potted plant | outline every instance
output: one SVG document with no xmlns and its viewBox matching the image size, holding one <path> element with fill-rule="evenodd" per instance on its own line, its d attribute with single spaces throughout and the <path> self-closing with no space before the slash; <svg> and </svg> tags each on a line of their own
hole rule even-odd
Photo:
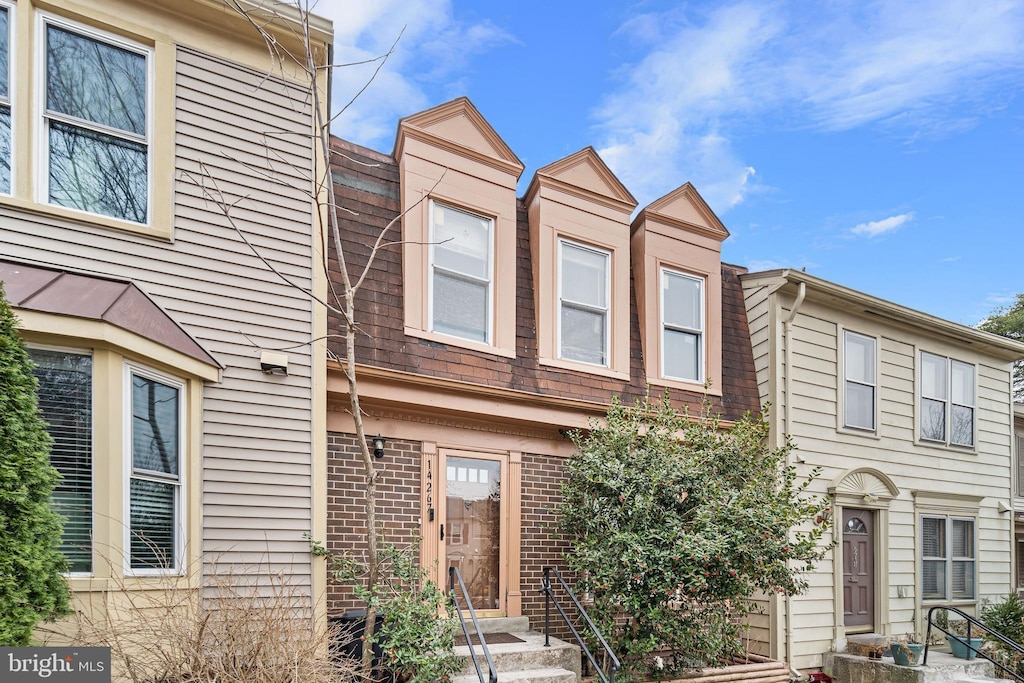
<svg viewBox="0 0 1024 683">
<path fill-rule="evenodd" d="M 924 649 L 924 644 L 913 634 L 908 634 L 890 642 L 890 650 L 895 663 L 902 666 L 916 666 L 920 665 Z"/>
<path fill-rule="evenodd" d="M 982 633 L 982 627 L 976 626 L 971 629 L 971 636 L 968 641 L 968 622 L 963 619 L 957 619 L 949 620 L 944 610 L 936 620 L 936 623 L 946 629 L 946 639 L 954 656 L 962 659 L 973 660 L 976 656 L 983 642 Z"/>
</svg>

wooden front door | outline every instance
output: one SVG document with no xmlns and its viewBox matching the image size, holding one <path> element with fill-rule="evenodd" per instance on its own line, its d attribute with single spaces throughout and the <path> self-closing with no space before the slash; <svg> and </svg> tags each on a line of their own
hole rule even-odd
<svg viewBox="0 0 1024 683">
<path fill-rule="evenodd" d="M 872 631 L 874 626 L 874 513 L 870 510 L 844 508 L 842 539 L 844 622 L 847 632 Z"/>
<path fill-rule="evenodd" d="M 453 451 L 443 452 L 445 476 L 442 550 L 444 572 L 447 580 L 448 567 L 455 566 L 459 568 L 475 611 L 489 615 L 504 614 L 506 607 L 504 598 L 506 591 L 506 555 L 504 551 L 505 520 L 507 515 L 502 487 L 506 459 L 502 457 Z"/>
</svg>

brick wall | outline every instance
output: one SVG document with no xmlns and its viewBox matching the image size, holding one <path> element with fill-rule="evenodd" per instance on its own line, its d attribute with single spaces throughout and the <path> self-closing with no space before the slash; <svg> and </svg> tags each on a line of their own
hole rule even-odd
<svg viewBox="0 0 1024 683">
<path fill-rule="evenodd" d="M 361 557 L 365 550 L 365 491 L 363 469 L 358 443 L 354 435 L 339 433 L 328 433 L 328 517 L 326 546 L 331 553 L 352 552 Z M 387 441 L 384 457 L 375 461 L 381 474 L 377 486 L 379 506 L 377 512 L 378 520 L 384 525 L 387 542 L 400 546 L 406 546 L 419 536 L 421 443 L 414 441 L 395 441 Z M 347 610 L 364 608 L 350 592 L 329 579 L 328 592 L 328 610 L 330 614 L 340 614 Z"/>
<path fill-rule="evenodd" d="M 545 599 L 540 593 L 543 566 L 556 566 L 571 587 L 575 588 L 573 576 L 567 571 L 563 555 L 568 551 L 568 544 L 557 533 L 557 507 L 562 499 L 561 487 L 565 480 L 565 460 L 559 457 L 524 453 L 522 457 L 522 514 L 521 579 L 523 615 L 529 617 L 532 629 L 543 630 Z M 552 634 L 560 638 L 571 637 L 552 607 Z M 566 607 L 560 590 L 556 588 L 555 594 Z M 573 609 L 567 609 L 572 615 Z"/>
</svg>

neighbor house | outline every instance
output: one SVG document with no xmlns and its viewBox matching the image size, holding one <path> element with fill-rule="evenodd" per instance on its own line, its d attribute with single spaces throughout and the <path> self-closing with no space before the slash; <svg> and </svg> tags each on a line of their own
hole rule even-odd
<svg viewBox="0 0 1024 683">
<path fill-rule="evenodd" d="M 1013 469 L 1014 521 L 1014 587 L 1019 592 L 1024 593 L 1024 403 L 1014 403 L 1013 407 L 1014 423 L 1014 437 L 1013 441 L 1014 453 Z"/>
<path fill-rule="evenodd" d="M 689 183 L 633 214 L 637 202 L 590 147 L 537 169 L 521 198 L 515 195 L 523 164 L 468 100 L 463 97 L 401 120 L 393 153 L 387 155 L 335 139 L 332 166 L 349 272 L 360 273 L 381 230 L 396 220 L 357 299 L 356 363 L 367 434 L 384 437 L 378 471 L 386 538 L 402 544 L 421 536 L 420 562 L 443 582 L 449 566 L 460 566 L 478 615 L 527 617 L 542 624 L 541 574 L 545 565 L 563 566 L 564 545 L 555 530 L 566 459 L 574 450 L 565 433 L 605 414 L 613 395 L 629 402 L 645 393 L 669 391 L 675 404 L 699 411 L 707 383 L 710 402 L 727 422 L 759 407 L 738 268 L 720 262 L 720 245 L 729 233 Z M 329 547 L 358 551 L 364 531 L 362 472 L 341 365 L 328 366 Z M 332 612 L 360 606 L 340 585 L 329 593 Z M 343 343 L 333 335 L 327 345 L 343 359 Z M 328 331 L 341 335 L 341 321 L 331 318 Z"/>
<path fill-rule="evenodd" d="M 51 460 L 64 477 L 53 498 L 67 520 L 63 541 L 77 608 L 110 604 L 112 593 L 172 585 L 187 589 L 201 587 L 205 576 L 231 568 L 248 585 L 278 574 L 311 603 L 327 581 L 322 566 L 313 565 L 306 535 L 325 536 L 325 348 L 326 319 L 306 292 L 326 288 L 315 230 L 314 173 L 323 166 L 314 156 L 309 88 L 300 71 L 273 72 L 264 40 L 248 21 L 222 3 L 197 0 L 55 0 L 44 3 L 0 1 L 0 275 L 36 364 L 42 410 L 55 440 Z M 292 50 L 297 17 L 282 11 L 276 21 L 257 20 L 283 46 Z M 311 17 L 312 49 L 325 63 L 333 32 L 329 22 Z M 228 221 L 219 200 L 236 204 Z"/>
<path fill-rule="evenodd" d="M 929 607 L 950 604 L 976 615 L 983 600 L 1005 596 L 1012 588 L 1014 522 L 1011 517 L 1013 470 L 1012 361 L 1024 356 L 1024 344 L 956 324 L 793 270 L 741 274 L 761 402 L 771 402 L 772 439 L 781 444 L 788 434 L 796 445 L 791 461 L 803 476 L 821 470 L 809 492 L 831 497 L 835 546 L 808 577 L 810 587 L 804 595 L 769 602 L 771 619 L 762 637 L 770 642 L 769 654 L 803 670 L 822 666 L 824 652 L 843 650 L 851 634 L 923 634 Z"/>
</svg>

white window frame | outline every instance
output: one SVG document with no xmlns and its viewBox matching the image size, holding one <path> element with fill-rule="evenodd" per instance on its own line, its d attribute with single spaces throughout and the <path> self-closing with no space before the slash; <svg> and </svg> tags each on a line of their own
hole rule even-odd
<svg viewBox="0 0 1024 683">
<path fill-rule="evenodd" d="M 612 251 L 562 237 L 558 237 L 557 259 L 558 268 L 557 277 L 557 293 L 558 309 L 556 313 L 556 338 L 558 358 L 566 361 L 601 367 L 610 367 L 611 355 L 611 279 Z M 563 264 L 563 249 L 565 245 L 606 256 L 605 279 L 605 308 L 601 308 L 573 301 L 571 305 L 579 308 L 602 313 L 605 321 L 604 347 L 602 351 L 604 358 L 604 362 L 599 364 L 565 357 L 563 353 L 562 340 L 562 308 L 564 301 L 562 293 L 562 283 L 564 271 Z"/>
<path fill-rule="evenodd" d="M 879 345 L 877 337 L 849 330 L 842 329 L 842 377 L 843 381 L 841 401 L 842 411 L 842 421 L 843 429 L 854 431 L 865 434 L 877 434 L 878 426 L 879 400 Z M 857 380 L 849 379 L 847 371 L 847 341 L 850 336 L 871 341 L 874 351 L 874 383 L 870 384 Z M 847 393 L 846 388 L 847 382 L 872 388 L 872 402 L 871 411 L 873 426 L 867 427 L 856 425 L 852 425 L 847 422 Z"/>
<path fill-rule="evenodd" d="M 18 139 L 16 133 L 16 111 L 17 101 L 16 85 L 18 80 L 15 76 L 15 57 L 17 53 L 16 6 L 4 0 L 0 0 L 0 6 L 8 11 L 8 93 L 6 101 L 0 98 L 0 105 L 5 106 L 10 110 L 11 137 L 10 142 L 10 187 L 7 192 L 0 191 L 0 196 L 13 196 L 16 191 L 16 182 L 15 161 L 17 154 Z"/>
<path fill-rule="evenodd" d="M 36 199 L 39 203 L 109 220 L 121 221 L 133 225 L 153 225 L 154 193 L 154 126 L 155 52 L 153 48 L 131 41 L 112 33 L 81 24 L 47 12 L 38 11 L 36 21 L 35 86 L 36 92 L 36 111 L 34 115 L 37 122 L 35 144 L 37 157 Z M 49 24 L 100 42 L 143 55 L 146 60 L 146 137 L 142 141 L 136 136 L 98 124 L 62 114 L 49 115 L 46 106 L 46 62 L 47 50 L 46 29 Z M 68 206 L 51 204 L 49 200 L 49 123 L 51 119 L 81 128 L 145 145 L 147 158 L 147 198 L 146 223 L 140 223 L 119 217 L 96 213 Z"/>
<path fill-rule="evenodd" d="M 707 324 L 706 297 L 706 279 L 670 267 L 663 266 L 659 268 L 659 305 L 661 344 L 661 374 L 662 378 L 704 384 L 706 375 L 706 328 Z M 666 297 L 665 278 L 669 276 L 678 277 L 694 281 L 699 285 L 700 303 L 701 307 L 700 315 L 701 329 L 696 329 L 666 323 L 665 313 Z M 696 378 L 678 377 L 667 373 L 666 366 L 667 355 L 664 342 L 666 330 L 678 331 L 694 335 L 698 341 L 698 370 Z"/>
<path fill-rule="evenodd" d="M 1024 498 L 1024 433 L 1019 432 L 1015 432 L 1014 436 L 1015 452 L 1015 493 L 1018 498 Z"/>
<path fill-rule="evenodd" d="M 186 574 L 185 557 L 187 522 L 185 518 L 187 507 L 187 459 L 185 454 L 187 447 L 186 410 L 187 384 L 184 380 L 162 373 L 132 362 L 124 362 L 123 415 L 123 445 L 124 457 L 123 494 L 124 510 L 123 514 L 124 576 L 182 576 Z M 144 471 L 136 477 L 133 459 L 133 393 L 132 379 L 135 375 L 174 387 L 179 391 L 178 412 L 178 474 L 176 481 L 168 477 L 161 477 Z M 133 478 L 144 479 L 175 484 L 174 518 L 175 522 L 175 541 L 173 566 L 167 569 L 155 568 L 133 568 L 131 550 L 132 531 L 131 524 L 131 494 L 130 485 Z"/>
<path fill-rule="evenodd" d="M 922 444 L 939 445 L 973 452 L 977 447 L 978 411 L 978 369 L 976 364 L 966 362 L 941 354 L 919 349 L 917 354 L 918 368 L 917 374 L 918 386 L 916 391 L 917 437 Z M 952 440 L 953 434 L 952 416 L 954 403 L 953 396 L 953 364 L 959 364 L 972 369 L 974 403 L 970 405 L 957 403 L 957 406 L 970 408 L 972 412 L 972 431 L 970 444 L 957 443 Z M 946 397 L 942 399 L 924 395 L 924 354 L 943 360 L 945 364 L 945 385 Z M 944 403 L 944 438 L 940 440 L 926 437 L 922 434 L 923 404 L 924 399 Z"/>
<path fill-rule="evenodd" d="M 944 574 L 945 582 L 943 589 L 944 596 L 938 597 L 925 597 L 922 585 L 922 602 L 975 602 L 978 598 L 978 529 L 977 517 L 972 516 L 949 514 L 923 513 L 919 515 L 922 520 L 927 518 L 944 520 L 944 526 L 945 536 L 944 540 L 946 556 L 942 557 L 923 556 L 923 535 L 917 540 L 921 543 L 921 562 L 918 577 L 918 581 L 923 581 L 923 568 L 925 560 L 936 561 L 942 560 L 945 564 Z M 972 549 L 975 554 L 971 557 L 953 557 L 952 531 L 954 521 L 970 522 L 972 529 Z M 960 596 L 954 597 L 952 587 L 954 562 L 968 562 L 972 563 L 972 579 L 971 596 L 967 597 Z M 923 523 L 921 527 L 923 533 Z"/>
<path fill-rule="evenodd" d="M 91 514 L 90 527 L 91 533 L 95 535 L 97 508 L 95 482 L 98 476 L 96 449 L 97 434 L 96 430 L 97 416 L 97 384 L 95 356 L 92 349 L 79 348 L 32 343 L 26 346 L 31 349 L 88 356 L 92 359 L 91 396 L 92 413 L 91 432 L 91 441 L 93 448 L 91 460 L 91 468 L 92 484 L 90 488 L 90 496 Z M 94 540 L 91 550 L 90 563 L 94 571 L 89 572 L 68 572 L 64 574 L 70 578 L 91 577 L 95 575 L 96 561 L 96 549 Z"/>
<path fill-rule="evenodd" d="M 429 247 L 427 285 L 428 328 L 430 332 L 480 344 L 493 345 L 493 335 L 495 314 L 494 305 L 494 279 L 495 261 L 494 250 L 496 221 L 494 217 L 476 212 L 446 201 L 438 201 L 432 198 L 428 203 L 429 224 L 428 233 Z M 436 205 L 476 217 L 489 222 L 487 254 L 486 306 L 487 310 L 484 341 L 463 337 L 435 329 L 434 309 L 435 253 L 436 242 L 434 217 Z M 460 278 L 480 282 L 484 282 L 476 277 L 438 267 L 443 272 L 450 273 Z"/>
</svg>

